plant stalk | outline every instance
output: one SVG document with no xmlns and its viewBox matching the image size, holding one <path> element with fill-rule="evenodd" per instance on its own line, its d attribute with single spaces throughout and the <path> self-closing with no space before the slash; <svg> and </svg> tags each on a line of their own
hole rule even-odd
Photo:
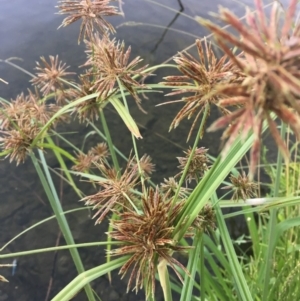
<svg viewBox="0 0 300 301">
<path fill-rule="evenodd" d="M 65 216 L 51 176 L 42 151 L 38 150 L 41 161 L 44 169 L 44 174 L 43 172 L 37 160 L 37 159 L 33 153 L 31 154 L 31 158 L 38 174 L 40 179 L 53 211 L 55 215 L 61 231 L 68 245 L 75 245 L 75 242 Z M 71 248 L 70 253 L 73 260 L 78 273 L 79 274 L 83 273 L 85 270 L 79 255 L 77 248 Z M 84 288 L 89 301 L 95 301 L 95 299 L 90 284 L 86 284 Z"/>
<path fill-rule="evenodd" d="M 274 238 L 276 235 L 277 213 L 277 209 L 274 208 L 270 210 L 270 219 L 268 225 L 268 230 L 267 234 L 268 240 L 268 248 L 265 254 L 265 263 L 266 263 L 264 276 L 264 280 L 263 295 L 262 300 L 266 300 L 269 292 L 270 280 L 271 269 L 273 260 L 273 254 L 275 245 Z M 282 170 L 282 153 L 278 149 L 277 162 L 277 167 L 275 180 L 273 197 L 278 197 L 279 193 L 280 186 L 280 182 Z M 286 126 L 282 121 L 281 125 L 281 129 L 280 134 L 282 139 L 284 139 L 286 132 Z"/>
</svg>

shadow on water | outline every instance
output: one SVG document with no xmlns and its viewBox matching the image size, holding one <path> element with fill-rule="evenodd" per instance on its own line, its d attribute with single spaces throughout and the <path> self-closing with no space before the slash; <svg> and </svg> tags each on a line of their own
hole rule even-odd
<svg viewBox="0 0 300 301">
<path fill-rule="evenodd" d="M 133 26 L 120 26 L 116 36 L 132 46 L 132 57 L 141 56 L 146 63 L 153 64 L 161 63 L 195 41 L 191 34 L 200 38 L 208 33 L 197 22 L 184 16 L 180 12 L 190 16 L 209 17 L 209 11 L 217 12 L 219 5 L 229 6 L 237 15 L 243 16 L 244 6 L 232 0 L 201 1 L 197 0 L 163 0 L 164 5 L 172 9 L 167 9 L 150 1 L 124 0 L 123 9 L 126 17 L 109 18 L 115 27 L 127 21 Z M 0 59 L 11 57 L 18 57 L 24 60 L 18 64 L 31 72 L 40 56 L 57 55 L 71 67 L 72 71 L 81 71 L 77 68 L 85 61 L 84 45 L 77 46 L 79 23 L 56 31 L 63 18 L 55 13 L 56 1 L 33 0 L 27 1 L 20 0 L 1 1 L 0 17 Z M 0 163 L 1 190 L 0 195 L 0 222 L 1 228 L 0 245 L 3 245 L 20 232 L 39 221 L 52 215 L 52 212 L 30 159 L 17 168 L 6 160 Z M 191 123 L 185 121 L 175 130 L 168 134 L 168 127 L 181 105 L 155 106 L 165 100 L 163 94 L 150 94 L 148 100 L 144 100 L 142 105 L 148 114 L 143 116 L 133 104 L 131 113 L 140 125 L 143 138 L 137 143 L 141 154 L 146 153 L 151 155 L 156 166 L 156 173 L 152 179 L 159 184 L 163 179 L 176 174 L 178 162 L 176 157 L 182 155 L 182 150 L 190 145 L 184 141 Z M 56 255 L 49 253 L 17 258 L 18 264 L 14 277 L 10 268 L 3 268 L 0 273 L 11 282 L 0 285 L 0 301 L 40 301 L 45 299 L 51 276 L 53 281 L 50 296 L 52 297 L 77 275 L 68 251 L 61 251 Z M 63 244 L 56 222 L 52 220 L 30 231 L 5 248 L 6 253 L 53 246 L 58 243 Z M 107 222 L 94 227 L 94 222 L 90 219 L 88 210 L 81 210 L 67 216 L 77 243 L 99 241 L 106 241 Z M 102 277 L 93 282 L 93 287 L 104 301 L 123 300 L 144 300 L 144 294 L 126 293 L 126 277 L 122 281 L 115 271 L 112 275 L 113 282 L 110 285 L 107 277 Z M 0 77 L 9 82 L 7 86 L 1 83 L 1 97 L 12 100 L 20 93 L 30 87 L 28 83 L 29 77 L 21 72 L 1 62 L 0 67 Z M 113 140 L 118 148 L 127 155 L 130 153 L 131 141 L 130 135 L 117 115 L 108 109 L 106 113 Z M 105 250 L 97 247 L 79 250 L 86 270 L 105 262 Z M 83 207 L 70 187 L 65 186 L 56 178 L 55 183 L 65 210 Z M 72 134 L 65 134 L 74 144 L 81 147 L 86 133 L 92 129 L 86 127 L 72 124 L 72 128 L 63 128 L 65 132 L 76 131 L 76 135 Z M 217 155 L 219 148 L 219 133 L 205 136 L 201 146 L 209 148 L 212 155 Z M 168 75 L 169 70 L 160 71 L 149 81 L 160 82 L 162 77 Z M 85 148 L 89 148 L 100 141 L 92 135 L 86 142 Z M 90 186 L 80 182 L 80 188 L 87 194 L 95 193 Z M 53 168 L 59 167 L 54 159 L 49 157 L 49 165 Z M 79 294 L 73 300 L 85 300 L 84 294 Z M 217 112 L 213 112 L 209 118 L 208 125 L 215 117 Z M 157 301 L 162 300 L 162 294 L 158 291 Z M 251 5 L 251 0 L 242 3 Z M 175 30 L 183 31 L 189 34 L 180 33 Z"/>
</svg>

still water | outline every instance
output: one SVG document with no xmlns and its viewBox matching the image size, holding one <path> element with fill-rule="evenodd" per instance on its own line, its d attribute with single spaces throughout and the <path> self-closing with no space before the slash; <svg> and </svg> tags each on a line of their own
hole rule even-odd
<svg viewBox="0 0 300 301">
<path fill-rule="evenodd" d="M 194 43 L 196 37 L 200 38 L 209 33 L 192 19 L 196 16 L 210 18 L 210 12 L 218 12 L 218 5 L 227 6 L 239 16 L 244 14 L 246 5 L 252 6 L 252 1 L 216 0 L 211 1 L 191 0 L 180 0 L 183 7 L 181 15 L 176 14 L 181 7 L 179 0 L 165 0 L 156 2 L 141 0 L 123 0 L 122 8 L 126 17 L 113 17 L 108 20 L 117 28 L 116 38 L 125 40 L 127 46 L 132 45 L 132 58 L 138 55 L 142 57 L 146 63 L 153 64 L 160 63 L 172 57 L 177 52 Z M 40 56 L 58 55 L 64 61 L 76 72 L 78 68 L 85 60 L 84 45 L 77 45 L 79 23 L 57 30 L 64 17 L 56 14 L 56 0 L 18 0 L 8 1 L 0 0 L 0 60 L 15 57 L 23 60 L 13 61 L 31 73 Z M 1 231 L 0 244 L 2 246 L 17 234 L 39 221 L 52 215 L 51 209 L 30 160 L 18 167 L 5 161 L 0 161 L 0 227 Z M 182 150 L 190 145 L 184 141 L 190 124 L 184 122 L 174 131 L 168 133 L 169 124 L 180 106 L 175 105 L 154 107 L 165 100 L 162 94 L 150 94 L 148 100 L 143 100 L 143 107 L 149 114 L 143 115 L 133 105 L 132 114 L 140 125 L 143 138 L 138 145 L 141 154 L 146 153 L 151 155 L 156 166 L 156 174 L 153 180 L 158 182 L 178 172 L 176 156 L 182 156 Z M 63 251 L 56 255 L 49 253 L 32 256 L 16 258 L 18 264 L 14 274 L 10 268 L 1 268 L 0 273 L 8 279 L 9 283 L 0 283 L 0 301 L 38 301 L 45 300 L 49 283 L 53 279 L 50 297 L 54 295 L 76 276 L 68 251 Z M 63 239 L 58 236 L 58 228 L 55 221 L 50 221 L 30 231 L 5 248 L 4 253 L 22 251 L 53 246 L 60 240 L 60 244 L 64 244 Z M 83 242 L 104 241 L 107 224 L 94 227 L 94 222 L 90 220 L 88 211 L 81 211 L 67 216 L 77 243 Z M 143 292 L 137 296 L 133 293 L 126 295 L 126 279 L 122 282 L 117 274 L 113 272 L 113 281 L 110 285 L 107 277 L 100 278 L 93 283 L 93 287 L 103 300 L 143 300 Z M 20 93 L 30 87 L 28 75 L 3 63 L 0 63 L 0 77 L 8 81 L 9 85 L 0 84 L 0 96 L 6 99 L 13 99 Z M 130 137 L 121 120 L 114 113 L 108 113 L 108 120 L 116 146 L 128 156 L 131 146 Z M 80 254 L 87 270 L 105 262 L 105 251 L 100 248 L 80 249 Z M 60 181 L 56 178 L 56 184 L 65 210 L 83 206 L 69 187 L 62 187 Z M 201 146 L 209 147 L 211 155 L 217 155 L 219 148 L 219 133 L 205 137 Z M 69 139 L 77 146 L 81 146 L 85 134 L 91 129 L 75 125 L 71 131 L 77 131 L 77 135 L 70 135 Z M 100 141 L 92 136 L 86 142 L 88 148 Z M 153 81 L 158 83 L 167 71 L 159 71 Z M 82 188 L 85 194 L 93 193 L 92 187 L 82 184 Z M 53 158 L 49 158 L 49 165 L 53 168 L 59 167 Z M 79 294 L 73 300 L 85 300 L 84 294 Z M 12 260 L 1 260 L 0 264 L 11 263 Z M 157 300 L 163 300 L 159 291 Z"/>
</svg>

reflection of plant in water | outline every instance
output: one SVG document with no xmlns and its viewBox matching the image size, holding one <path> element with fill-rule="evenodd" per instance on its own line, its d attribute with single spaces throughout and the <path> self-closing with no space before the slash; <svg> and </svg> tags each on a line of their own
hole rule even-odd
<svg viewBox="0 0 300 301">
<path fill-rule="evenodd" d="M 36 69 L 37 73 L 31 81 L 41 93 L 29 91 L 28 95 L 20 94 L 13 102 L 2 101 L 0 119 L 2 155 L 21 163 L 30 155 L 70 251 L 79 275 L 53 298 L 54 301 L 70 300 L 84 287 L 88 300 L 95 301 L 95 295 L 88 283 L 118 267 L 122 276 L 129 274 L 128 291 L 132 286 L 137 291 L 144 288 L 147 301 L 155 299 L 155 281 L 158 276 L 166 301 L 172 301 L 172 290 L 179 292 L 183 301 L 196 300 L 200 294 L 202 300 L 276 300 L 291 287 L 294 291 L 287 295 L 291 300 L 299 300 L 300 293 L 294 281 L 284 281 L 272 261 L 282 250 L 286 250 L 287 263 L 298 259 L 299 233 L 289 229 L 300 225 L 299 219 L 293 219 L 288 209 L 282 224 L 277 224 L 276 209 L 285 205 L 299 207 L 299 199 L 278 199 L 283 159 L 279 151 L 271 199 L 255 199 L 266 205 L 246 209 L 235 214 L 245 214 L 251 241 L 251 259 L 246 252 L 241 261 L 237 256 L 225 220 L 231 215 L 225 215 L 220 208 L 235 206 L 234 200 L 245 199 L 244 207 L 259 189 L 253 179 L 258 160 L 264 120 L 280 149 L 287 159 L 289 152 L 284 143 L 286 122 L 299 139 L 300 52 L 299 25 L 293 23 L 297 0 L 292 0 L 279 29 L 279 6 L 275 3 L 268 22 L 263 10 L 261 0 L 255 0 L 257 13 L 247 13 L 245 26 L 237 17 L 227 10 L 220 10 L 220 19 L 238 31 L 239 38 L 209 21 L 200 21 L 213 32 L 217 43 L 226 55 L 218 59 L 210 42 L 197 40 L 198 60 L 186 52 L 175 55 L 174 60 L 181 75 L 166 76 L 161 84 L 143 84 L 153 70 L 164 66 L 140 66 L 140 56 L 130 60 L 131 48 L 125 49 L 125 44 L 108 37 L 115 29 L 103 17 L 119 14 L 109 0 L 58 1 L 60 13 L 69 15 L 60 26 L 65 26 L 82 19 L 79 37 L 85 39 L 87 59 L 78 84 L 65 78 L 71 74 L 57 56 L 50 56 L 50 63 L 43 56 Z M 168 95 L 181 95 L 181 99 L 167 102 L 184 102 L 169 128 L 175 129 L 182 121 L 195 116 L 188 138 L 202 115 L 194 145 L 184 152 L 186 157 L 178 157 L 180 171 L 157 186 L 151 179 L 156 167 L 149 155 L 140 156 L 136 139 L 141 137 L 126 100 L 131 96 L 141 110 L 140 97 L 146 89 L 173 89 Z M 93 205 L 97 225 L 109 216 L 110 222 L 107 241 L 98 243 L 108 247 L 106 263 L 85 272 L 46 162 L 46 151 L 53 151 L 60 165 L 63 179 L 68 182 L 86 205 Z M 72 144 L 60 134 L 57 126 L 59 122 L 69 120 L 69 115 L 94 128 L 84 140 L 97 132 L 103 141 L 86 151 Z M 212 158 L 205 147 L 198 147 L 212 104 L 218 107 L 224 115 L 214 122 L 209 131 L 229 126 L 221 138 L 226 141 L 222 157 Z M 132 134 L 133 155 L 126 158 L 114 144 L 105 117 L 105 111 L 108 104 L 112 105 Z M 73 174 L 89 180 L 98 191 L 86 197 L 77 187 Z M 240 161 L 251 148 L 250 174 L 238 174 L 234 168 Z M 284 271 L 287 280 L 299 270 L 280 260 L 276 261 Z M 219 187 L 233 189 L 233 200 L 223 202 Z M 255 222 L 253 212 L 270 209 L 270 217 L 258 216 L 260 223 Z M 177 250 L 189 254 L 186 268 L 179 257 L 175 257 Z M 293 233 L 283 241 L 278 238 L 286 228 Z M 274 120 L 276 116 L 283 122 L 280 135 Z M 72 150 L 61 148 L 53 137 L 67 144 Z M 231 173 L 231 184 L 224 187 L 224 179 Z M 177 275 L 176 280 L 169 274 L 168 267 Z M 230 49 L 229 44 L 240 50 L 238 54 Z M 67 167 L 67 163 L 72 162 L 72 172 Z M 15 254 L 0 255 L 1 259 Z M 119 162 L 121 158 L 126 160 L 126 164 Z M 97 123 L 100 118 L 102 129 Z M 114 249 L 110 244 L 118 244 Z M 197 297 L 193 296 L 198 289 Z"/>
</svg>

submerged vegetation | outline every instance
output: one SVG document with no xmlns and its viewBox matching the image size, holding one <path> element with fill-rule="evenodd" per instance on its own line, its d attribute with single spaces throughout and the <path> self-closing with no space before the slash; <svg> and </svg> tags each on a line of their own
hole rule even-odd
<svg viewBox="0 0 300 301">
<path fill-rule="evenodd" d="M 291 137 L 300 138 L 300 25 L 296 18 L 297 0 L 291 0 L 285 12 L 275 0 L 269 16 L 265 14 L 262 0 L 255 0 L 255 12 L 247 10 L 245 23 L 227 9 L 221 8 L 218 18 L 234 29 L 234 34 L 210 21 L 197 18 L 201 25 L 211 30 L 213 39 L 196 40 L 197 58 L 184 51 L 174 56 L 175 67 L 180 74 L 166 76 L 160 84 L 148 84 L 148 77 L 154 78 L 155 70 L 166 66 L 143 66 L 141 57 L 131 58 L 131 48 L 110 36 L 116 32 L 108 17 L 122 14 L 111 0 L 58 0 L 58 12 L 68 16 L 62 21 L 61 28 L 81 20 L 78 42 L 85 42 L 87 57 L 76 82 L 66 64 L 60 61 L 58 56 L 41 57 L 31 78 L 33 88 L 10 102 L 2 99 L 0 115 L 0 155 L 19 165 L 30 158 L 38 174 L 78 272 L 78 276 L 53 297 L 53 301 L 71 300 L 84 288 L 88 301 L 101 300 L 90 282 L 119 268 L 120 277 L 128 276 L 127 290 L 144 290 L 146 300 L 155 300 L 156 286 L 161 285 L 165 301 L 172 301 L 176 292 L 181 301 L 203 300 L 300 300 L 299 225 L 299 167 L 297 143 Z M 189 141 L 193 130 L 197 132 L 192 146 L 179 158 L 178 173 L 160 183 L 153 183 L 151 177 L 156 168 L 148 154 L 140 154 L 137 141 L 142 136 L 131 112 L 128 101 L 131 97 L 143 114 L 142 99 L 150 92 L 160 91 L 167 88 L 165 105 L 177 102 L 184 104 L 170 125 L 170 130 L 178 127 L 183 119 L 193 118 L 191 129 L 186 135 Z M 109 218 L 107 241 L 96 242 L 107 247 L 107 262 L 86 271 L 62 208 L 53 180 L 54 174 L 47 164 L 46 153 L 53 153 L 60 165 L 61 177 L 73 188 L 82 204 L 88 205 L 96 225 Z M 102 140 L 84 153 L 74 145 L 71 152 L 60 147 L 59 139 L 67 140 L 59 134 L 59 125 L 74 120 L 94 126 Z M 105 110 L 109 103 L 119 115 L 132 138 L 132 150 L 128 150 L 126 166 L 118 161 L 123 157 L 115 146 L 105 119 Z M 209 155 L 209 150 L 200 145 L 205 131 L 214 131 L 227 127 L 220 140 L 225 145 L 219 157 L 215 158 Z M 262 133 L 269 130 L 278 148 L 277 164 L 272 166 L 262 154 Z M 244 217 L 249 230 L 240 239 L 232 238 L 225 220 L 239 215 Z M 271 180 L 268 196 L 260 197 L 260 184 L 258 176 L 261 171 L 267 172 Z M 60 247 L 14 253 L 4 253 L 7 244 L 1 250 L 0 259 L 29 255 L 35 252 L 60 250 Z M 88 196 L 76 186 L 78 178 L 90 182 L 98 191 Z M 218 108 L 222 116 L 206 127 L 212 104 Z M 240 211 L 225 214 L 221 209 L 237 207 L 237 201 Z M 224 52 L 220 59 L 214 51 L 215 44 Z M 250 243 L 249 249 L 239 247 L 244 240 Z M 240 167 L 247 159 L 248 150 L 250 154 L 249 166 Z M 168 100 L 175 95 L 178 100 Z M 1 281 L 10 280 L 0 276 Z"/>
</svg>

